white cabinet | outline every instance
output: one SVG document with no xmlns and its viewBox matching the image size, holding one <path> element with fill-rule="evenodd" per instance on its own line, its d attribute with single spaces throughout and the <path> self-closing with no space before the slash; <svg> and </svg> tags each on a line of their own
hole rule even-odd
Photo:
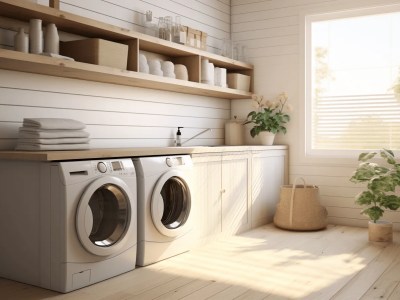
<svg viewBox="0 0 400 300">
<path fill-rule="evenodd" d="M 203 242 L 221 235 L 228 235 L 237 234 L 256 227 L 272 222 L 276 206 L 279 200 L 280 186 L 287 183 L 287 149 L 251 151 L 205 154 L 193 154 L 194 172 L 194 210 L 196 214 L 196 228 L 199 239 Z"/>
<path fill-rule="evenodd" d="M 220 154 L 222 153 L 211 155 L 207 154 L 193 155 L 192 157 L 194 165 L 193 182 L 193 196 L 194 202 L 193 207 L 195 215 L 197 235 L 202 242 L 210 240 L 221 234 L 225 234 L 230 235 L 240 233 L 250 228 L 250 204 L 251 200 L 249 191 L 250 179 L 250 165 L 251 159 L 250 152 L 236 152 L 238 153 Z"/>
<path fill-rule="evenodd" d="M 252 153 L 252 159 L 251 188 L 252 192 L 251 215 L 251 229 L 272 222 L 276 207 L 279 200 L 280 186 L 287 183 L 287 150 L 272 150 L 270 151 L 256 151 Z"/>
<path fill-rule="evenodd" d="M 194 227 L 196 232 L 195 235 L 198 239 L 199 245 L 211 239 L 220 234 L 222 226 L 221 221 L 221 178 L 221 155 L 197 155 L 193 154 L 192 159 L 194 164 L 193 171 L 193 181 L 192 183 L 193 193 L 192 197 L 194 201 L 193 202 L 192 210 L 195 215 L 195 222 Z"/>
<path fill-rule="evenodd" d="M 222 227 L 222 233 L 229 235 L 240 233 L 250 229 L 250 214 L 249 212 L 251 199 L 249 186 L 250 180 L 250 167 L 251 157 L 249 152 L 231 154 L 226 154 L 222 155 L 221 167 L 222 171 L 222 199 L 221 197 L 222 205 L 221 213 Z"/>
<path fill-rule="evenodd" d="M 277 150 L 249 151 L 228 152 L 204 154 L 192 154 L 194 166 L 193 181 L 193 210 L 196 216 L 195 226 L 199 243 L 203 243 L 221 235 L 231 235 L 240 233 L 252 228 L 257 227 L 272 221 L 276 205 L 279 199 L 280 185 L 287 183 L 287 149 Z"/>
</svg>

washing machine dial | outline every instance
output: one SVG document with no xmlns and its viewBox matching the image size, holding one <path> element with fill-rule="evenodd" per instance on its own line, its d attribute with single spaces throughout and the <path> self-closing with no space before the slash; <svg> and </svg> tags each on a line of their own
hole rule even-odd
<svg viewBox="0 0 400 300">
<path fill-rule="evenodd" d="M 106 173 L 107 171 L 107 167 L 105 163 L 103 162 L 99 162 L 97 165 L 97 169 L 102 173 Z"/>
<path fill-rule="evenodd" d="M 166 162 L 167 166 L 172 167 L 174 164 L 172 159 L 170 158 L 166 158 Z"/>
</svg>

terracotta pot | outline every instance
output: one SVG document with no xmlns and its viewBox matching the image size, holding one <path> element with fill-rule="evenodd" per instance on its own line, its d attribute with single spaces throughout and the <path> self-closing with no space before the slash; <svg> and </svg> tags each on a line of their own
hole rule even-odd
<svg viewBox="0 0 400 300">
<path fill-rule="evenodd" d="M 368 225 L 369 233 L 369 241 L 374 242 L 392 242 L 393 238 L 393 225 L 391 222 L 383 221 L 377 221 L 375 224 L 373 221 L 369 221 Z"/>
<path fill-rule="evenodd" d="M 271 132 L 265 131 L 263 131 L 259 133 L 259 138 L 262 145 L 268 145 L 266 146 L 273 145 L 274 140 L 275 136 L 275 134 Z"/>
</svg>

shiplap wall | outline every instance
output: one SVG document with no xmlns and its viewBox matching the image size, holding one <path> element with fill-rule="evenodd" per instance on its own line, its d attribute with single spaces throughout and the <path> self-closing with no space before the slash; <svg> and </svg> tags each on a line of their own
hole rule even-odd
<svg viewBox="0 0 400 300">
<path fill-rule="evenodd" d="M 87 129 L 91 136 L 91 147 L 102 148 L 156 146 L 172 146 L 177 126 L 183 126 L 182 135 L 183 141 L 207 128 L 214 129 L 185 144 L 188 145 L 219 145 L 224 143 L 224 124 L 230 117 L 230 101 L 222 99 L 146 89 L 47 76 L 3 70 L 0 69 L 0 149 L 12 149 L 16 146 L 18 129 L 25 117 L 56 117 L 77 119 L 87 124 Z M 118 26 L 143 32 L 144 13 L 150 9 L 153 13 L 154 21 L 158 22 L 158 17 L 170 15 L 174 17 L 180 14 L 182 24 L 208 32 L 208 51 L 218 53 L 221 39 L 230 35 L 230 0 L 214 0 L 165 0 L 161 1 L 151 0 L 144 1 L 116 0 L 92 0 L 86 1 L 66 0 L 61 2 L 61 10 L 70 12 Z M 14 31 L 0 29 L 0 47 L 12 50 Z M 48 5 L 48 0 L 37 0 L 39 4 Z"/>
<path fill-rule="evenodd" d="M 304 109 L 303 82 L 304 70 L 302 54 L 303 41 L 302 24 L 305 15 L 317 12 L 330 12 L 340 10 L 367 7 L 378 5 L 400 3 L 398 0 L 348 0 L 344 1 L 326 0 L 232 0 L 232 36 L 235 41 L 247 45 L 249 59 L 255 66 L 255 92 L 264 95 L 268 98 L 272 98 L 283 91 L 288 92 L 290 103 L 294 106 L 294 110 L 291 114 L 292 118 L 286 135 L 277 135 L 277 142 L 290 145 L 290 166 L 289 171 L 291 184 L 298 177 L 304 177 L 307 183 L 319 186 L 321 201 L 328 209 L 330 223 L 350 225 L 366 226 L 366 218 L 360 214 L 361 209 L 354 204 L 354 196 L 362 190 L 362 186 L 357 186 L 351 183 L 349 179 L 357 164 L 356 159 L 317 158 L 306 158 L 304 150 Z M 253 109 L 250 101 L 236 101 L 232 101 L 232 115 L 237 115 L 242 118 Z M 394 222 L 396 228 L 400 230 L 400 212 L 386 212 L 384 218 Z"/>
</svg>

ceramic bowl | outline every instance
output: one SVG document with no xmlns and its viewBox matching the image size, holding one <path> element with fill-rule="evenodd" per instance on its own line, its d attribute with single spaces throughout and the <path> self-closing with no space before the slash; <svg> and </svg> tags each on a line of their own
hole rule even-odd
<svg viewBox="0 0 400 300">
<path fill-rule="evenodd" d="M 149 66 L 149 70 L 150 74 L 156 75 L 163 76 L 163 71 L 161 69 L 161 62 L 158 60 L 151 60 L 148 62 Z"/>
<path fill-rule="evenodd" d="M 163 61 L 161 67 L 165 77 L 171 77 L 170 75 L 174 73 L 174 64 L 170 61 Z"/>
<path fill-rule="evenodd" d="M 188 71 L 185 65 L 180 64 L 176 64 L 175 67 L 175 74 L 177 79 L 186 80 L 187 82 L 188 78 Z"/>
</svg>

